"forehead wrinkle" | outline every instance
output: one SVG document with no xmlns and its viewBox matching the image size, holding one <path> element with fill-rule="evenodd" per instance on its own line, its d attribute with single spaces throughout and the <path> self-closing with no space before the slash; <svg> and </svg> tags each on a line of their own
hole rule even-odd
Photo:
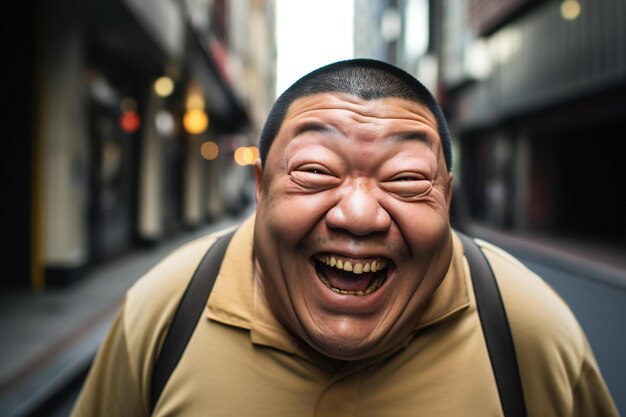
<svg viewBox="0 0 626 417">
<path fill-rule="evenodd" d="M 303 116 L 310 112 L 325 111 L 340 111 L 352 113 L 358 118 L 359 116 L 365 119 L 416 121 L 423 123 L 437 130 L 437 125 L 434 120 L 430 120 L 428 116 L 432 116 L 432 111 L 421 103 L 394 97 L 386 97 L 366 100 L 350 94 L 334 93 L 320 93 L 302 97 L 296 100 L 290 105 L 284 120 L 295 119 Z M 411 109 L 404 108 L 400 105 L 395 105 L 390 103 L 387 107 L 394 109 L 391 111 L 388 110 L 382 113 L 378 105 L 381 101 L 394 100 L 397 99 L 406 102 L 405 104 L 422 106 L 427 115 L 422 114 Z M 321 104 L 318 100 L 325 95 L 329 97 Z M 398 109 L 403 113 L 409 112 L 410 115 L 399 114 Z"/>
<path fill-rule="evenodd" d="M 428 115 L 433 115 L 429 108 L 426 115 L 410 110 L 410 115 L 383 112 L 382 115 L 375 103 L 388 98 L 365 100 L 349 94 L 322 93 L 303 97 L 293 102 L 287 113 L 285 121 L 291 120 L 296 123 L 296 127 L 291 138 L 295 138 L 307 132 L 315 132 L 334 137 L 345 137 L 349 135 L 349 131 L 355 129 L 359 131 L 375 128 L 369 133 L 379 137 L 385 135 L 383 126 L 377 127 L 377 121 L 394 120 L 400 121 L 417 122 L 428 128 L 437 130 L 437 126 L 429 119 Z M 405 132 L 396 133 L 384 138 L 384 143 L 391 143 L 412 140 L 417 140 L 425 144 L 433 151 L 437 150 L 439 141 L 432 134 L 416 129 L 409 129 Z M 319 112 L 323 114 L 328 111 L 343 113 L 345 115 L 329 118 L 314 114 Z M 324 103 L 320 103 L 315 100 L 326 94 L 330 94 L 329 100 Z M 349 125 L 348 120 L 356 122 L 357 126 Z M 305 121 L 296 119 L 310 119 Z"/>
<path fill-rule="evenodd" d="M 357 113 L 347 117 L 358 124 L 356 126 L 348 125 L 347 121 L 343 120 L 320 120 L 315 118 L 297 123 L 292 136 L 294 139 L 309 132 L 318 133 L 328 136 L 337 138 L 346 137 L 350 130 L 354 130 L 363 135 L 378 137 L 383 137 L 383 144 L 393 144 L 406 141 L 416 140 L 426 145 L 433 151 L 438 150 L 437 140 L 426 132 L 419 130 L 408 130 L 404 132 L 395 133 L 385 137 L 385 127 L 379 126 L 373 118 Z"/>
</svg>

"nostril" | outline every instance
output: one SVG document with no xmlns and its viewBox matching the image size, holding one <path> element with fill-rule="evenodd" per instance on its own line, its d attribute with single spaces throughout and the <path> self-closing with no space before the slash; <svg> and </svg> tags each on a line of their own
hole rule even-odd
<svg viewBox="0 0 626 417">
<path fill-rule="evenodd" d="M 329 228 L 338 229 L 344 229 L 355 235 L 361 236 L 376 232 L 383 232 L 389 229 L 391 222 L 391 218 L 389 214 L 379 203 L 377 199 L 373 197 L 369 191 L 364 190 L 361 192 L 355 192 L 343 198 L 326 213 L 326 222 Z"/>
</svg>

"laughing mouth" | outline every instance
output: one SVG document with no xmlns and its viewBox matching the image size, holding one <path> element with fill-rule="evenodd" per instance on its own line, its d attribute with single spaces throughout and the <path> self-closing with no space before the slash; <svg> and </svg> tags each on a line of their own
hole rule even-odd
<svg viewBox="0 0 626 417">
<path fill-rule="evenodd" d="M 323 253 L 315 255 L 315 265 L 317 274 L 319 278 L 325 286 L 334 292 L 342 295 L 363 296 L 369 295 L 380 289 L 386 280 L 388 275 L 388 266 L 391 262 L 388 258 L 380 257 L 372 258 L 368 260 L 350 260 L 335 254 Z"/>
</svg>

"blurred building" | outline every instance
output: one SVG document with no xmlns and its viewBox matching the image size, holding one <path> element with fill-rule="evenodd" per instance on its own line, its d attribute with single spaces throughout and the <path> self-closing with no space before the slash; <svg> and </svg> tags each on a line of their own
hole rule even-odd
<svg viewBox="0 0 626 417">
<path fill-rule="evenodd" d="M 10 128 L 9 134 L 17 133 L 20 144 L 14 151 L 23 161 L 9 165 L 13 175 L 25 174 L 21 197 L 9 208 L 7 241 L 13 240 L 19 249 L 10 264 L 10 272 L 0 284 L 42 288 L 45 284 L 69 281 L 80 276 L 83 270 L 139 245 L 154 243 L 184 229 L 195 228 L 212 219 L 243 208 L 251 202 L 247 188 L 251 169 L 234 162 L 235 150 L 245 146 L 250 161 L 262 119 L 273 99 L 275 71 L 274 10 L 273 0 L 184 0 L 180 1 L 98 0 L 40 0 L 21 8 L 17 16 L 23 24 L 17 33 L 27 35 L 29 51 L 18 51 L 13 62 L 15 79 L 32 91 L 16 101 L 25 116 L 18 127 Z"/>
<path fill-rule="evenodd" d="M 391 55 L 395 56 L 392 42 L 398 39 L 399 33 L 399 22 L 395 21 L 394 33 L 385 40 L 382 35 L 383 16 L 388 9 L 397 19 L 399 16 L 396 6 L 398 0 L 383 0 L 377 1 L 359 0 L 355 0 L 354 12 L 354 53 L 356 58 L 372 58 L 391 62 L 395 62 Z"/>
<path fill-rule="evenodd" d="M 626 3 L 622 0 L 593 1 L 589 0 L 384 0 L 376 1 L 356 0 L 355 47 L 357 56 L 378 58 L 397 64 L 423 81 L 436 95 L 446 113 L 454 140 L 456 185 L 454 215 L 493 227 L 560 238 L 578 238 L 622 248 L 626 247 L 626 206 L 622 195 L 626 174 L 622 164 L 626 148 Z"/>
<path fill-rule="evenodd" d="M 435 15 L 437 2 L 433 0 L 355 0 L 355 57 L 372 58 L 392 63 L 404 69 L 415 76 L 436 95 L 438 91 L 438 69 L 436 25 Z"/>
<path fill-rule="evenodd" d="M 626 247 L 626 207 L 623 196 L 626 173 L 622 165 L 626 146 L 626 3 L 621 0 L 594 1 L 590 0 L 542 1 L 518 0 L 453 0 L 442 2 L 440 13 L 440 72 L 450 124 L 460 147 L 459 173 L 472 218 L 496 227 L 560 237 L 579 238 Z"/>
</svg>

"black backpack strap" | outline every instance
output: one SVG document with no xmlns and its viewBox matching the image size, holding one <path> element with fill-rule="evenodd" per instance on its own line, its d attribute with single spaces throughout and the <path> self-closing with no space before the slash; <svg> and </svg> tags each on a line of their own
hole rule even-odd
<svg viewBox="0 0 626 417">
<path fill-rule="evenodd" d="M 191 337 L 207 301 L 217 276 L 227 247 L 235 231 L 229 233 L 220 237 L 209 249 L 196 270 L 185 291 L 177 308 L 157 359 L 154 365 L 152 374 L 150 396 L 150 410 L 151 414 L 167 381 L 177 365 Z"/>
<path fill-rule="evenodd" d="M 500 400 L 505 417 L 526 417 L 526 410 L 522 385 L 512 336 L 502 299 L 493 271 L 485 256 L 473 239 L 457 231 L 463 245 L 466 257 L 468 261 L 476 299 L 477 307 L 498 389 Z"/>
</svg>

